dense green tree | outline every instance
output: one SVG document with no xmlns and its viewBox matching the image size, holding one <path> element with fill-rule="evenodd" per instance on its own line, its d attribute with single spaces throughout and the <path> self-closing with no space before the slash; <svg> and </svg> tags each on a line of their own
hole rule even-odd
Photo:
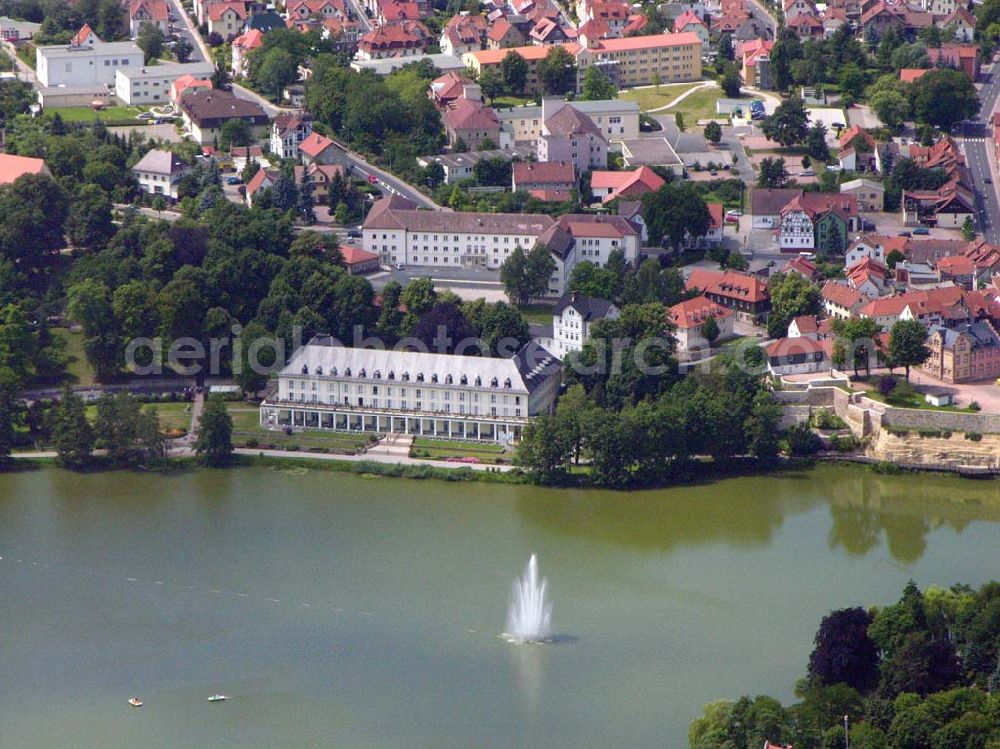
<svg viewBox="0 0 1000 749">
<path fill-rule="evenodd" d="M 489 68 L 482 72 L 478 80 L 478 83 L 488 104 L 492 105 L 495 99 L 505 93 L 506 89 L 506 84 L 501 74 L 497 69 Z"/>
<path fill-rule="evenodd" d="M 700 327 L 700 332 L 702 336 L 709 344 L 710 347 L 719 336 L 721 331 L 714 315 L 709 315 Z"/>
<path fill-rule="evenodd" d="M 725 95 L 730 98 L 737 98 L 740 96 L 743 83 L 742 79 L 739 73 L 734 67 L 730 67 L 725 74 L 721 77 L 720 85 Z"/>
<path fill-rule="evenodd" d="M 677 250 L 688 237 L 703 237 L 707 232 L 711 222 L 711 217 L 706 204 L 700 192 L 691 182 L 685 182 L 668 183 L 655 192 L 646 193 L 643 197 L 644 215 L 651 245 L 667 243 Z"/>
<path fill-rule="evenodd" d="M 92 429 L 86 417 L 83 401 L 67 386 L 64 390 L 54 410 L 52 439 L 57 452 L 59 465 L 76 471 L 88 465 L 92 457 L 94 438 Z"/>
<path fill-rule="evenodd" d="M 511 254 L 500 266 L 500 279 L 511 302 L 516 307 L 522 307 L 535 298 L 542 295 L 548 287 L 548 281 L 555 266 L 548 248 L 539 243 L 527 254 L 520 246 L 516 246 Z"/>
<path fill-rule="evenodd" d="M 763 188 L 778 188 L 782 187 L 787 183 L 789 176 L 784 159 L 779 157 L 766 157 L 760 162 L 758 177 L 757 186 Z"/>
<path fill-rule="evenodd" d="M 67 234 L 74 247 L 90 249 L 100 249 L 108 242 L 116 231 L 112 219 L 112 206 L 107 194 L 101 187 L 93 184 L 84 184 L 80 188 L 76 198 L 72 201 L 66 225 Z"/>
<path fill-rule="evenodd" d="M 930 350 L 926 344 L 928 333 L 923 324 L 916 320 L 900 320 L 894 323 L 890 331 L 888 350 L 888 354 L 895 366 L 903 366 L 908 380 L 911 366 L 918 366 L 924 363 L 930 355 Z"/>
<path fill-rule="evenodd" d="M 805 146 L 809 156 L 821 163 L 821 167 L 826 163 L 829 158 L 830 154 L 826 139 L 827 134 L 827 130 L 823 122 L 818 120 L 808 130 L 805 142 Z"/>
<path fill-rule="evenodd" d="M 7 367 L 0 367 L 0 470 L 6 469 L 11 463 L 11 456 L 16 440 L 15 428 L 19 412 L 18 403 L 20 392 L 20 381 L 15 372 Z"/>
<path fill-rule="evenodd" d="M 752 411 L 745 423 L 745 428 L 748 452 L 756 458 L 763 460 L 769 460 L 775 458 L 779 452 L 780 425 L 782 414 L 781 406 L 773 400 L 770 393 L 766 391 L 759 391 L 754 398 Z"/>
<path fill-rule="evenodd" d="M 147 65 L 163 56 L 165 41 L 163 34 L 159 26 L 154 23 L 143 23 L 140 27 L 138 35 L 136 39 L 136 43 L 142 50 L 144 54 L 144 61 Z"/>
<path fill-rule="evenodd" d="M 88 360 L 100 379 L 107 379 L 117 374 L 123 365 L 121 344 L 113 313 L 111 293 L 103 283 L 92 279 L 87 279 L 70 287 L 67 294 L 67 312 L 72 320 L 81 325 L 84 336 L 84 350 Z"/>
<path fill-rule="evenodd" d="M 556 416 L 542 415 L 528 424 L 525 428 L 517 457 L 518 464 L 524 467 L 536 482 L 543 485 L 558 485 L 566 481 L 573 450 L 573 444 L 569 435 Z"/>
<path fill-rule="evenodd" d="M 220 150 L 225 151 L 229 151 L 233 146 L 241 147 L 250 145 L 253 138 L 252 132 L 248 123 L 241 119 L 229 119 L 222 126 L 219 131 L 219 140 L 218 145 Z"/>
<path fill-rule="evenodd" d="M 67 196 L 54 179 L 45 175 L 23 175 L 11 184 L 0 186 L 0 216 L 4 217 L 0 225 L 0 258 L 12 261 L 20 272 L 33 277 L 45 270 L 54 254 L 65 246 L 64 228 L 68 210 Z"/>
<path fill-rule="evenodd" d="M 283 48 L 275 47 L 265 51 L 258 66 L 253 70 L 252 76 L 255 84 L 270 97 L 272 101 L 280 102 L 283 89 L 288 85 L 295 82 L 298 78 L 297 62 L 291 53 Z"/>
<path fill-rule="evenodd" d="M 780 273 L 771 278 L 768 285 L 772 308 L 768 318 L 768 336 L 774 338 L 784 337 L 792 319 L 799 316 L 819 314 L 822 308 L 822 299 L 820 289 L 795 273 Z"/>
<path fill-rule="evenodd" d="M 501 61 L 500 68 L 501 74 L 508 90 L 515 94 L 519 94 L 523 93 L 527 82 L 528 72 L 528 65 L 524 58 L 519 54 L 513 50 L 508 52 Z"/>
<path fill-rule="evenodd" d="M 979 109 L 978 94 L 971 80 L 963 72 L 944 68 L 933 70 L 923 75 L 916 83 L 916 95 L 914 101 L 914 111 L 919 120 L 944 130 L 950 129 L 955 123 L 973 116 Z"/>
<path fill-rule="evenodd" d="M 711 144 L 716 145 L 721 141 L 722 135 L 722 130 L 720 125 L 716 121 L 712 121 L 704 127 L 703 134 L 704 138 Z"/>
<path fill-rule="evenodd" d="M 231 460 L 233 453 L 232 432 L 233 428 L 232 419 L 222 398 L 218 396 L 212 396 L 206 400 L 199 427 L 195 445 L 195 451 L 201 461 L 210 466 L 219 467 L 227 465 Z"/>
<path fill-rule="evenodd" d="M 876 686 L 878 679 L 878 649 L 868 636 L 868 629 L 872 622 L 871 614 L 860 607 L 834 611 L 823 618 L 815 638 L 815 648 L 810 656 L 808 672 L 811 679 L 822 685 L 845 684 L 861 692 L 865 692 Z"/>
<path fill-rule="evenodd" d="M 617 94 L 617 89 L 613 84 L 597 66 L 590 66 L 585 74 L 582 87 L 581 100 L 601 100 L 614 99 Z"/>
<path fill-rule="evenodd" d="M 846 320 L 835 320 L 833 326 L 836 337 L 833 344 L 833 364 L 838 367 L 851 366 L 856 377 L 862 368 L 869 374 L 871 365 L 877 354 L 877 339 L 880 329 L 876 321 L 870 318 L 854 318 Z"/>
<path fill-rule="evenodd" d="M 537 79 L 543 93 L 551 95 L 564 95 L 574 90 L 576 83 L 577 68 L 574 58 L 561 46 L 553 45 L 544 58 L 537 63 L 536 70 Z"/>
<path fill-rule="evenodd" d="M 765 117 L 761 124 L 761 130 L 766 137 L 786 147 L 800 144 L 805 140 L 808 130 L 808 113 L 805 108 L 804 101 L 799 97 L 794 96 L 783 101 L 775 110 L 772 115 Z"/>
</svg>

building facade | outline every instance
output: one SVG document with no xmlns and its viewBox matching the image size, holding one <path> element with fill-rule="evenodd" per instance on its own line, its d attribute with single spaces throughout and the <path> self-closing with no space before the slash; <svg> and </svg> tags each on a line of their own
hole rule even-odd
<svg viewBox="0 0 1000 749">
<path fill-rule="evenodd" d="M 591 326 L 598 321 L 604 319 L 617 319 L 621 312 L 612 302 L 602 299 L 586 297 L 574 291 L 560 298 L 553 309 L 553 353 L 561 359 L 571 352 L 581 350 L 589 337 Z"/>
<path fill-rule="evenodd" d="M 143 66 L 144 54 L 134 42 L 116 42 L 106 43 L 98 41 L 92 44 L 43 46 L 36 48 L 36 78 L 43 87 L 104 85 L 115 86 L 117 69 L 138 70 Z"/>
<path fill-rule="evenodd" d="M 376 434 L 397 433 L 457 440 L 492 442 L 517 442 L 532 417 L 553 411 L 561 377 L 561 368 L 554 356 L 542 347 L 529 343 L 510 359 L 346 347 L 329 338 L 318 337 L 298 349 L 278 376 L 278 390 L 261 404 L 260 425 L 273 429 L 291 428 L 362 432 Z"/>
<path fill-rule="evenodd" d="M 210 79 L 215 69 L 211 63 L 196 62 L 196 63 L 175 64 L 167 63 L 146 67 L 130 68 L 119 68 L 115 74 L 115 94 L 125 105 L 165 104 L 170 101 L 171 85 L 178 79 L 185 76 L 191 76 L 197 79 Z"/>
</svg>

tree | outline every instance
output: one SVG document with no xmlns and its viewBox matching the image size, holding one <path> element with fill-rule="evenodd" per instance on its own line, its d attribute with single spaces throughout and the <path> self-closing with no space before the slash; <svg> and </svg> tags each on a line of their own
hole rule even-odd
<svg viewBox="0 0 1000 749">
<path fill-rule="evenodd" d="M 665 240 L 678 250 L 687 237 L 700 237 L 706 234 L 711 222 L 711 217 L 706 204 L 698 189 L 690 182 L 685 181 L 666 184 L 656 191 L 645 194 L 642 198 L 644 209 L 644 215 L 651 244 L 659 244 Z"/>
<path fill-rule="evenodd" d="M 11 460 L 11 454 L 15 444 L 15 424 L 19 410 L 17 405 L 20 388 L 20 381 L 15 372 L 8 367 L 0 367 L 0 470 L 9 467 Z"/>
<path fill-rule="evenodd" d="M 855 63 L 851 62 L 843 66 L 840 71 L 839 78 L 839 84 L 841 89 L 842 95 L 849 97 L 851 101 L 855 101 L 861 98 L 864 94 L 865 78 L 863 71 Z"/>
<path fill-rule="evenodd" d="M 880 332 L 880 328 L 877 322 L 871 318 L 851 319 L 845 320 L 836 320 L 833 325 L 836 336 L 833 348 L 833 362 L 837 367 L 852 366 L 855 376 L 859 375 L 859 370 L 863 367 L 868 375 L 870 371 L 870 365 L 876 353 L 877 342 L 876 338 Z"/>
<path fill-rule="evenodd" d="M 910 101 L 902 92 L 893 90 L 884 90 L 873 94 L 869 100 L 869 104 L 880 120 L 889 128 L 894 131 L 898 130 L 910 115 Z"/>
<path fill-rule="evenodd" d="M 926 345 L 928 334 L 923 324 L 916 320 L 899 320 L 890 328 L 889 347 L 889 356 L 895 365 L 904 367 L 908 382 L 911 366 L 918 366 L 927 360 L 930 355 L 930 350 Z"/>
<path fill-rule="evenodd" d="M 411 333 L 411 337 L 422 342 L 429 352 L 447 354 L 454 354 L 461 343 L 460 353 L 474 354 L 476 350 L 467 348 L 467 344 L 476 338 L 476 333 L 457 305 L 449 302 L 439 302 L 421 316 Z"/>
<path fill-rule="evenodd" d="M 743 83 L 742 79 L 737 71 L 734 67 L 730 67 L 723 76 L 720 85 L 726 97 L 733 98 L 737 98 L 740 96 Z"/>
<path fill-rule="evenodd" d="M 714 145 L 718 145 L 722 137 L 722 130 L 720 125 L 714 121 L 710 121 L 704 128 L 703 133 L 705 140 Z"/>
<path fill-rule="evenodd" d="M 675 113 L 675 123 L 677 127 L 680 132 L 685 132 L 685 123 L 683 113 L 679 111 Z"/>
<path fill-rule="evenodd" d="M 734 60 L 735 55 L 731 35 L 728 33 L 723 33 L 719 40 L 718 55 L 719 57 L 730 61 Z"/>
<path fill-rule="evenodd" d="M 900 251 L 894 248 L 886 257 L 886 267 L 891 270 L 895 269 L 896 265 L 900 262 L 905 260 L 905 255 Z"/>
<path fill-rule="evenodd" d="M 802 97 L 791 97 L 780 104 L 775 110 L 773 114 L 763 119 L 761 125 L 762 131 L 766 137 L 786 147 L 792 146 L 802 143 L 808 133 L 808 115 Z"/>
<path fill-rule="evenodd" d="M 903 640 L 900 646 L 883 664 L 881 690 L 891 695 L 909 692 L 925 695 L 952 687 L 961 677 L 962 671 L 953 643 L 946 639 L 930 640 L 925 632 L 910 632 Z"/>
<path fill-rule="evenodd" d="M 947 131 L 956 123 L 972 116 L 979 110 L 979 101 L 977 92 L 972 82 L 964 72 L 944 68 L 932 70 L 921 77 L 915 85 L 917 91 L 914 102 L 914 110 L 918 120 Z"/>
<path fill-rule="evenodd" d="M 709 315 L 700 327 L 700 332 L 702 336 L 709 344 L 710 347 L 721 333 L 718 324 L 714 315 Z"/>
<path fill-rule="evenodd" d="M 762 389 L 754 397 L 752 410 L 745 424 L 746 437 L 748 450 L 756 458 L 763 460 L 773 459 L 778 454 L 782 413 L 781 405 L 775 402 L 768 391 Z"/>
<path fill-rule="evenodd" d="M 209 466 L 220 467 L 227 465 L 230 461 L 233 453 L 232 432 L 232 418 L 227 409 L 224 401 L 218 396 L 211 396 L 206 400 L 199 427 L 195 447 L 196 453 L 201 460 Z"/>
<path fill-rule="evenodd" d="M 971 216 L 967 216 L 961 228 L 963 239 L 970 241 L 974 240 L 976 235 L 976 230 L 974 222 Z"/>
<path fill-rule="evenodd" d="M 52 438 L 58 454 L 58 461 L 61 466 L 75 470 L 85 467 L 90 462 L 93 450 L 94 435 L 86 416 L 82 399 L 66 386 L 59 401 L 54 410 L 53 430 Z"/>
<path fill-rule="evenodd" d="M 67 195 L 53 178 L 43 174 L 21 176 L 11 184 L 0 186 L 0 215 L 3 219 L 0 223 L 0 259 L 12 262 L 20 272 L 28 276 L 30 284 L 39 284 L 53 254 L 62 249 L 65 244 L 64 233 L 69 204 Z"/>
<path fill-rule="evenodd" d="M 142 50 L 144 54 L 144 61 L 147 65 L 153 60 L 158 59 L 163 53 L 165 40 L 162 32 L 156 24 L 152 23 L 142 23 L 139 32 L 136 43 Z"/>
<path fill-rule="evenodd" d="M 500 69 L 503 80 L 507 88 L 511 93 L 519 94 L 523 93 L 527 82 L 528 72 L 528 65 L 525 59 L 518 53 L 512 50 L 508 52 L 501 61 Z"/>
<path fill-rule="evenodd" d="M 787 182 L 789 178 L 784 158 L 766 157 L 760 162 L 758 177 L 757 186 L 763 188 L 779 188 L 784 186 Z"/>
<path fill-rule="evenodd" d="M 878 649 L 868 636 L 868 629 L 872 621 L 872 616 L 862 608 L 849 608 L 832 612 L 823 618 L 815 638 L 815 646 L 810 657 L 808 671 L 810 678 L 823 685 L 843 683 L 863 693 L 877 685 L 879 656 Z"/>
<path fill-rule="evenodd" d="M 617 93 L 617 89 L 600 69 L 596 66 L 591 66 L 587 69 L 582 87 L 581 100 L 589 101 L 615 99 Z"/>
<path fill-rule="evenodd" d="M 104 284 L 92 279 L 87 279 L 69 287 L 67 294 L 67 312 L 70 317 L 82 326 L 84 335 L 84 350 L 88 359 L 100 379 L 106 379 L 118 373 L 123 363 L 121 353 L 120 342 L 112 308 L 110 292 Z"/>
<path fill-rule="evenodd" d="M 528 254 L 518 245 L 500 267 L 500 279 L 511 302 L 516 307 L 522 307 L 532 299 L 544 293 L 548 286 L 548 279 L 555 268 L 555 264 L 547 247 L 539 242 Z"/>
<path fill-rule="evenodd" d="M 482 72 L 477 82 L 490 105 L 497 97 L 503 95 L 506 88 L 506 84 L 500 72 L 493 68 L 488 68 Z"/>
<path fill-rule="evenodd" d="M 112 205 L 107 193 L 95 184 L 84 184 L 79 189 L 76 199 L 72 202 L 66 225 L 67 234 L 75 247 L 91 249 L 102 249 L 116 231 L 112 219 Z"/>
<path fill-rule="evenodd" d="M 221 127 L 219 131 L 219 149 L 223 151 L 228 151 L 235 146 L 240 147 L 249 146 L 254 136 L 248 123 L 241 119 L 228 119 Z"/>
<path fill-rule="evenodd" d="M 563 46 L 553 45 L 544 58 L 537 63 L 536 70 L 537 78 L 543 93 L 553 95 L 564 95 L 575 89 L 576 84 L 577 66 L 572 56 Z"/>
<path fill-rule="evenodd" d="M 658 70 L 654 70 L 651 76 L 651 81 L 654 86 L 655 93 L 658 95 L 660 91 L 660 87 L 662 83 L 662 77 Z"/>
<path fill-rule="evenodd" d="M 177 59 L 178 63 L 186 63 L 190 58 L 193 48 L 192 44 L 188 42 L 186 38 L 181 37 L 174 46 L 173 51 Z"/>
<path fill-rule="evenodd" d="M 408 331 L 413 329 L 420 317 L 431 310 L 437 301 L 437 293 L 430 278 L 412 278 L 401 291 L 399 301 L 407 310 L 406 317 L 403 324 L 403 328 Z"/>
<path fill-rule="evenodd" d="M 536 482 L 545 485 L 557 485 L 565 482 L 573 452 L 573 444 L 561 421 L 555 416 L 541 415 L 525 427 L 522 441 L 517 454 L 517 463 L 525 468 Z"/>
<path fill-rule="evenodd" d="M 805 146 L 810 156 L 823 164 L 829 159 L 829 148 L 826 140 L 827 130 L 824 124 L 819 120 L 808 129 Z"/>
</svg>

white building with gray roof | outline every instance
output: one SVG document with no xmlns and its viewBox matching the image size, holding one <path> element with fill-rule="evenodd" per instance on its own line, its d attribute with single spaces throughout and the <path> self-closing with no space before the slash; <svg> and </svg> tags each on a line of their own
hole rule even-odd
<svg viewBox="0 0 1000 749">
<path fill-rule="evenodd" d="M 170 151 L 154 149 L 146 153 L 132 168 L 141 190 L 151 195 L 160 195 L 176 200 L 178 196 L 178 186 L 180 180 L 189 168 L 177 155 Z"/>
<path fill-rule="evenodd" d="M 396 433 L 459 440 L 498 442 L 517 442 L 531 417 L 552 412 L 561 379 L 561 364 L 547 349 L 530 342 L 510 358 L 503 358 L 347 347 L 332 338 L 318 336 L 297 350 L 278 376 L 278 389 L 263 402 L 260 413 L 261 425 L 271 429 L 313 429 L 381 434 Z"/>
<path fill-rule="evenodd" d="M 36 47 L 36 78 L 42 87 L 61 87 L 102 86 L 114 88 L 116 71 L 120 69 L 140 69 L 145 59 L 142 50 L 133 42 L 97 42 L 91 45 L 57 45 Z"/>
</svg>

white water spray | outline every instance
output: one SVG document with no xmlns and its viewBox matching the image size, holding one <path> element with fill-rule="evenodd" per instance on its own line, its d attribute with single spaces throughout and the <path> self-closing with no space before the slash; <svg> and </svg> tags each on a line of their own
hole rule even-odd
<svg viewBox="0 0 1000 749">
<path fill-rule="evenodd" d="M 551 604 L 546 601 L 547 580 L 539 577 L 537 556 L 532 554 L 522 577 L 515 578 L 507 620 L 507 627 L 503 637 L 512 643 L 540 643 L 548 641 L 551 637 Z"/>
</svg>

